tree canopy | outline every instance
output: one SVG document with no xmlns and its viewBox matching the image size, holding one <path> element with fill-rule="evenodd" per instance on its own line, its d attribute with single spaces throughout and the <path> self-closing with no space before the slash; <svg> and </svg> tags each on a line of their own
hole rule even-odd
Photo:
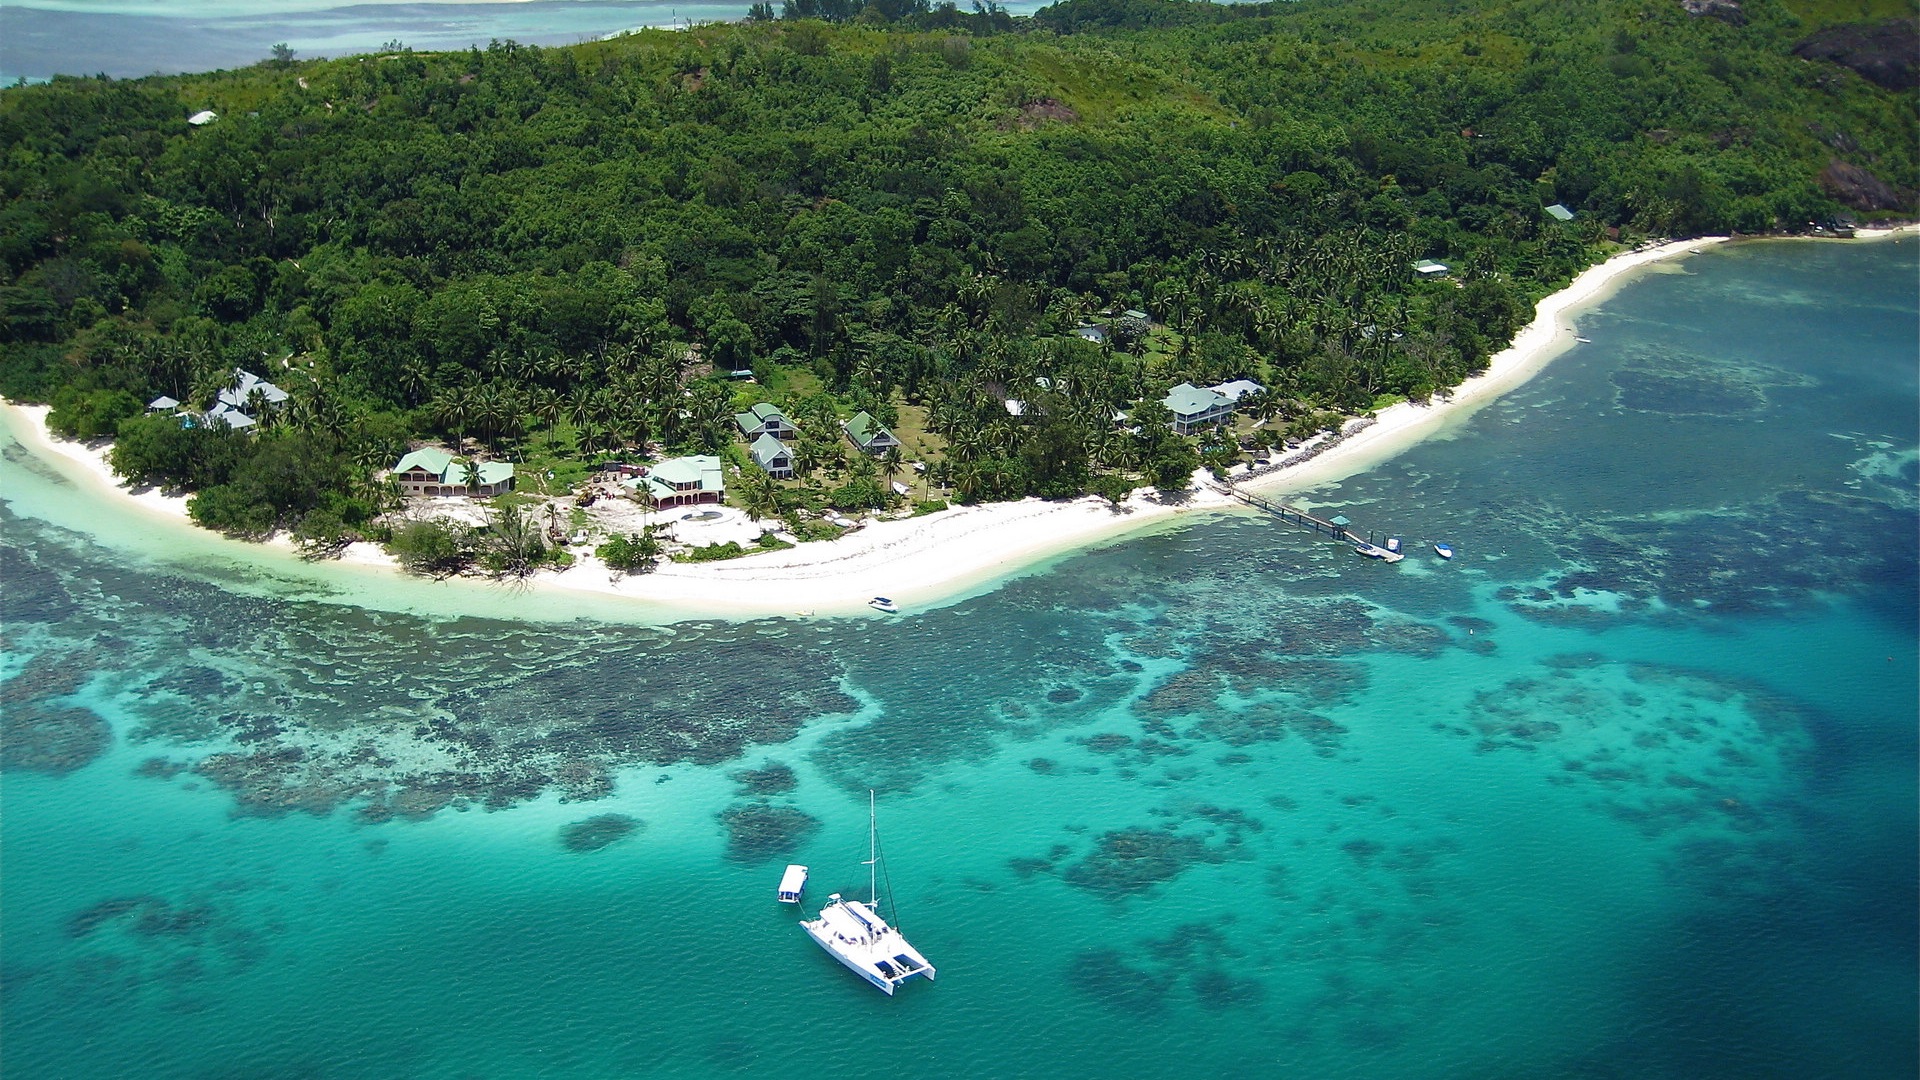
<svg viewBox="0 0 1920 1080">
<path fill-rule="evenodd" d="M 1238 6 L 1159 0 L 1067 0 L 1028 18 L 907 2 L 791 0 L 748 21 L 550 49 L 497 41 L 484 50 L 304 60 L 287 50 L 246 71 L 144 79 L 68 78 L 0 91 L 0 393 L 53 402 L 76 434 L 124 430 L 130 469 L 153 481 L 222 488 L 203 517 L 251 533 L 323 509 L 351 524 L 379 507 L 363 478 L 415 438 L 478 439 L 504 453 L 563 429 L 587 457 L 650 444 L 710 450 L 727 442 L 737 398 L 724 373 L 753 369 L 763 385 L 818 387 L 823 418 L 919 408 L 955 490 L 968 499 L 1109 490 L 1115 472 L 1168 481 L 1191 457 L 1158 437 L 1116 431 L 1112 416 L 1182 380 L 1257 379 L 1287 416 L 1360 411 L 1389 396 L 1428 396 L 1479 370 L 1525 320 L 1531 303 L 1619 244 L 1654 236 L 1800 230 L 1851 209 L 1910 213 L 1919 182 L 1913 97 L 1792 49 L 1814 27 L 1777 2 L 1747 2 L 1742 21 L 1691 15 L 1676 3 L 1506 1 L 1464 7 L 1399 0 L 1321 0 Z M 295 395 L 282 418 L 248 441 L 165 433 L 130 407 L 161 393 L 203 407 L 235 367 L 259 368 Z M 845 480 L 848 498 L 885 497 L 885 485 L 862 473 Z M 839 446 L 795 451 L 837 473 Z M 1455 268 L 1440 282 L 1411 273 L 1422 258 Z M 1072 336 L 1107 311 L 1103 344 Z M 1038 406 L 1015 419 L 1006 398 Z"/>
</svg>

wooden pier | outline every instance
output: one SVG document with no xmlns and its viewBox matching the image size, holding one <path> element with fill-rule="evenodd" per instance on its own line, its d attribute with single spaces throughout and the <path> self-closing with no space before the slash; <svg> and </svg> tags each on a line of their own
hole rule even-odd
<svg viewBox="0 0 1920 1080">
<path fill-rule="evenodd" d="M 1344 521 L 1339 523 L 1319 517 L 1297 507 L 1246 492 L 1234 485 L 1227 485 L 1226 490 L 1228 494 L 1246 504 L 1262 510 L 1290 523 L 1302 526 L 1324 534 L 1334 539 L 1360 546 L 1368 543 L 1346 527 Z"/>
</svg>

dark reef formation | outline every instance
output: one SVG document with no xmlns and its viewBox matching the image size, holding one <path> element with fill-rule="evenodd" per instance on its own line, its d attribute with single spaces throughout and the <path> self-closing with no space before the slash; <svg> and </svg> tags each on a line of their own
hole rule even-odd
<svg viewBox="0 0 1920 1080">
<path fill-rule="evenodd" d="M 560 839 L 565 850 L 575 853 L 589 853 L 598 851 L 637 833 L 644 827 L 644 823 L 630 816 L 609 813 L 566 824 L 560 831 Z"/>
</svg>

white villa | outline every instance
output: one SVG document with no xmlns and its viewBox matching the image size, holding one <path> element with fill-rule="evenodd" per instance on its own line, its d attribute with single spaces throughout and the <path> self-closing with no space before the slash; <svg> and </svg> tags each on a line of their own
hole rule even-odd
<svg viewBox="0 0 1920 1080">
<path fill-rule="evenodd" d="M 290 396 L 283 389 L 243 369 L 235 368 L 233 384 L 219 391 L 215 405 L 204 414 L 204 420 L 210 423 L 220 423 L 236 430 L 244 430 L 256 426 L 256 418 L 246 412 L 247 408 L 257 407 L 262 410 L 270 410 L 286 402 Z M 165 408 L 158 403 L 172 399 L 161 398 L 150 404 L 149 409 Z"/>
<path fill-rule="evenodd" d="M 513 463 L 491 461 L 472 463 L 441 448 L 429 447 L 407 453 L 391 471 L 403 493 L 412 496 L 460 496 L 489 497 L 513 490 L 515 483 Z M 469 475 L 469 463 L 475 467 Z"/>
<path fill-rule="evenodd" d="M 772 434 L 762 434 L 749 446 L 749 452 L 754 461 L 774 479 L 790 479 L 794 474 L 793 456 L 789 448 Z"/>
</svg>

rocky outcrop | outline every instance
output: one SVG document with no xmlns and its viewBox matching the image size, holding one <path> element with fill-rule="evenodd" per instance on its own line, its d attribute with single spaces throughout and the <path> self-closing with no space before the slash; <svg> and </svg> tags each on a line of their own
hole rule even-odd
<svg viewBox="0 0 1920 1080">
<path fill-rule="evenodd" d="M 1904 204 L 1897 191 L 1885 182 L 1864 168 L 1835 158 L 1818 176 L 1822 188 L 1845 205 L 1858 211 L 1899 209 Z"/>
<path fill-rule="evenodd" d="M 1825 28 L 1797 43 L 1793 49 L 1794 54 L 1810 60 L 1828 60 L 1854 70 L 1871 81 L 1887 89 L 1902 90 L 1920 85 L 1920 69 L 1916 69 L 1916 59 L 1920 57 L 1920 23 L 1910 19 L 1897 19 L 1882 22 L 1838 25 Z"/>
<path fill-rule="evenodd" d="M 1745 26 L 1747 18 L 1738 0 L 1681 0 L 1681 5 L 1688 14 L 1695 17 L 1708 16 L 1720 19 L 1734 26 Z"/>
</svg>

